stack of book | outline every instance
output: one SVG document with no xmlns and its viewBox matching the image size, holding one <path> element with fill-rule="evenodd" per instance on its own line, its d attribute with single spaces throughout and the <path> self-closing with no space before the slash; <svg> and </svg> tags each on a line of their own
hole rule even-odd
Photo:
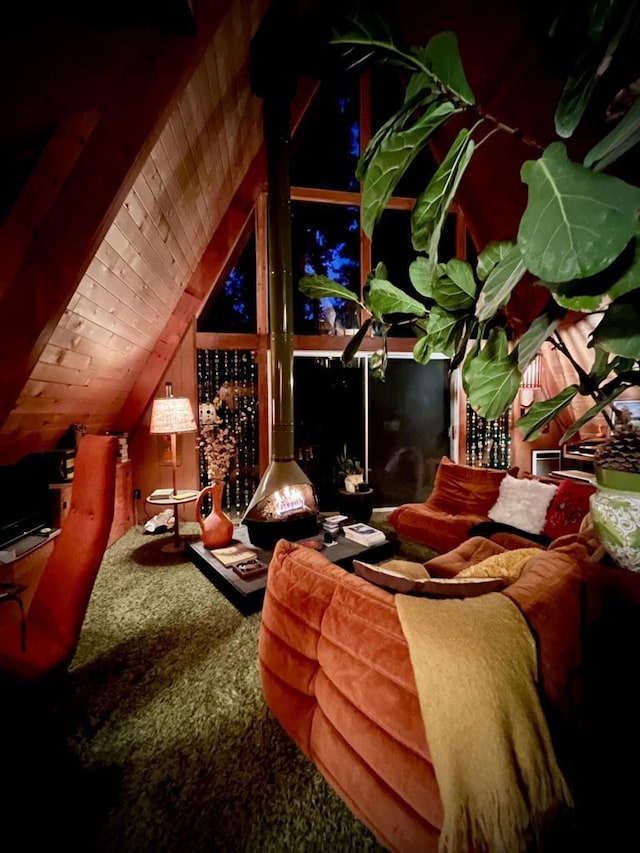
<svg viewBox="0 0 640 853">
<path fill-rule="evenodd" d="M 357 524 L 347 525 L 342 528 L 345 537 L 365 546 L 372 546 L 386 542 L 386 537 L 383 532 L 364 523 L 355 523 Z"/>
<path fill-rule="evenodd" d="M 342 523 L 347 520 L 347 516 L 343 515 L 334 515 L 326 517 L 322 523 L 323 530 L 332 534 L 337 534 L 339 531 Z"/>
</svg>

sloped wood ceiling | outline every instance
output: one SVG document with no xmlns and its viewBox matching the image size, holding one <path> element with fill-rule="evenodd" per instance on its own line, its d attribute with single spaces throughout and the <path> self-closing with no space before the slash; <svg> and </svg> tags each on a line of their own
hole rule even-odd
<svg viewBox="0 0 640 853">
<path fill-rule="evenodd" d="M 49 26 L 16 33 L 16 47 L 10 50 L 14 89 L 3 92 L 13 123 L 5 149 L 28 151 L 27 141 L 49 134 L 1 227 L 0 339 L 4 350 L 0 402 L 0 462 L 11 462 L 30 451 L 52 447 L 70 423 L 84 423 L 91 432 L 135 426 L 185 328 L 214 282 L 198 267 L 248 171 L 255 187 L 264 185 L 264 170 L 250 170 L 262 143 L 261 100 L 250 93 L 249 46 L 268 6 L 268 0 L 244 2 L 203 3 L 195 10 L 196 35 L 144 27 Z M 172 316 L 191 282 L 195 290 L 178 323 Z M 47 72 L 55 64 L 61 71 L 47 81 Z M 245 218 L 250 214 L 251 196 L 245 205 Z"/>
<path fill-rule="evenodd" d="M 0 29 L 0 344 L 0 465 L 15 461 L 29 452 L 53 447 L 71 423 L 85 423 L 90 431 L 134 430 L 183 336 L 217 281 L 250 219 L 255 198 L 266 186 L 261 100 L 251 93 L 249 66 L 251 42 L 272 0 L 171 0 L 157 5 L 146 0 L 87 3 L 48 3 L 45 20 L 25 5 L 21 24 Z M 507 0 L 439 2 L 418 7 L 407 0 L 398 0 L 399 19 L 412 44 L 448 27 L 458 32 L 463 59 L 474 91 L 486 109 L 545 144 L 560 83 L 541 72 L 538 47 L 516 5 Z M 532 153 L 516 139 L 505 135 L 491 139 L 465 176 L 457 198 L 477 243 L 513 235 L 524 201 L 518 165 Z M 315 82 L 300 80 L 292 111 L 293 126 L 306 106 Z M 315 2 L 299 0 L 299 11 Z"/>
</svg>

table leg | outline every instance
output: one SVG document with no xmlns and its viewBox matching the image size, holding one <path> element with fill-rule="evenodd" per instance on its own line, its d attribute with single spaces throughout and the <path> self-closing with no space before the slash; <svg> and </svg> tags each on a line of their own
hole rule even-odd
<svg viewBox="0 0 640 853">
<path fill-rule="evenodd" d="M 179 531 L 179 506 L 177 503 L 174 507 L 174 533 L 172 542 L 165 545 L 161 549 L 163 553 L 177 553 L 184 550 Z"/>
</svg>

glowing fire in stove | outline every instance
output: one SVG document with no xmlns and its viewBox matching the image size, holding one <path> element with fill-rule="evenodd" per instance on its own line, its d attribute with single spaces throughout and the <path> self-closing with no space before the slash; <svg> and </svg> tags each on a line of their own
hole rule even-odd
<svg viewBox="0 0 640 853">
<path fill-rule="evenodd" d="M 292 515 L 315 512 L 315 501 L 312 489 L 309 485 L 288 485 L 275 492 L 262 502 L 260 506 L 260 514 L 263 519 L 273 521 L 285 519 Z"/>
<path fill-rule="evenodd" d="M 277 517 L 282 517 L 301 510 L 305 507 L 305 502 L 302 490 L 294 486 L 287 486 L 273 495 L 275 513 Z"/>
</svg>

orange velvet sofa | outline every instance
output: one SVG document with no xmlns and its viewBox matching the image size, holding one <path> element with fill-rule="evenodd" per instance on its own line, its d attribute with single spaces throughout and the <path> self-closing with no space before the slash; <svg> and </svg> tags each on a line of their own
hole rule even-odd
<svg viewBox="0 0 640 853">
<path fill-rule="evenodd" d="M 367 825 L 385 848 L 400 853 L 436 851 L 443 818 L 441 799 L 421 714 L 407 645 L 397 616 L 393 593 L 331 563 L 323 554 L 283 540 L 279 541 L 270 565 L 259 639 L 259 665 L 265 701 L 281 725 L 360 820 Z M 522 611 L 537 642 L 540 665 L 540 686 L 553 737 L 562 738 L 574 725 L 579 693 L 584 614 L 583 585 L 590 566 L 584 545 L 572 541 L 529 559 L 518 579 L 504 590 Z M 425 564 L 432 576 L 448 577 L 488 553 L 499 553 L 501 546 L 477 536 L 449 555 L 439 556 Z"/>
<path fill-rule="evenodd" d="M 557 493 L 552 500 L 544 526 L 538 533 L 524 531 L 516 526 L 492 521 L 489 515 L 499 497 L 505 476 L 510 480 L 518 475 L 517 469 L 501 470 L 468 466 L 452 462 L 449 458 L 443 457 L 438 467 L 431 493 L 424 502 L 403 504 L 392 510 L 388 517 L 389 522 L 399 535 L 444 554 L 457 547 L 470 536 L 479 535 L 492 538 L 504 546 L 513 548 L 530 546 L 533 542 L 544 548 L 559 536 L 578 532 L 582 521 L 589 509 L 589 496 L 596 490 L 590 485 L 566 480 L 557 485 Z M 549 484 L 551 481 L 524 474 L 517 479 Z"/>
</svg>

